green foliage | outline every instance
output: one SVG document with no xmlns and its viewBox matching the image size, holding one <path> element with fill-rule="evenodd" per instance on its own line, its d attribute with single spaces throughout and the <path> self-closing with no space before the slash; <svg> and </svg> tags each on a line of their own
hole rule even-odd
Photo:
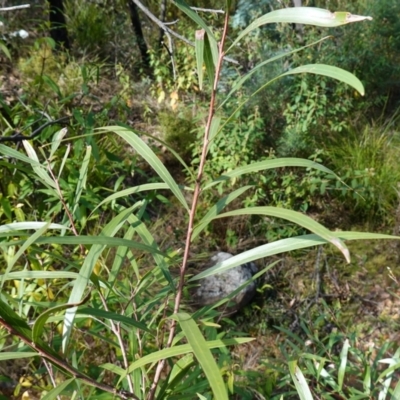
<svg viewBox="0 0 400 400">
<path fill-rule="evenodd" d="M 65 2 L 65 12 L 68 19 L 67 24 L 70 36 L 74 43 L 74 46 L 84 53 L 98 54 L 104 56 L 107 54 L 107 50 L 110 49 L 109 45 L 112 38 L 112 30 L 115 24 L 115 20 L 113 14 L 113 10 L 107 4 L 107 2 L 93 2 L 89 1 L 85 2 L 81 2 L 74 0 L 69 0 Z"/>
<path fill-rule="evenodd" d="M 293 384 L 296 384 L 296 390 L 302 398 L 311 400 L 315 398 L 333 399 L 339 396 L 344 399 L 361 398 L 382 398 L 389 394 L 391 399 L 395 399 L 399 392 L 400 384 L 394 376 L 399 367 L 398 358 L 400 351 L 395 348 L 395 344 L 388 342 L 379 347 L 371 343 L 364 343 L 356 332 L 343 333 L 337 328 L 327 328 L 323 327 L 330 324 L 325 320 L 330 316 L 322 314 L 318 320 L 311 324 L 303 320 L 300 324 L 301 328 L 300 332 L 294 332 L 283 328 L 279 328 L 287 338 L 281 346 L 281 350 L 290 366 L 291 362 L 299 369 L 298 373 L 305 378 L 300 388 L 297 384 L 300 378 L 288 375 L 276 383 L 276 398 L 280 395 L 289 396 L 293 394 Z M 267 364 L 268 370 L 277 370 L 282 374 L 282 369 L 287 369 L 286 365 L 277 360 L 272 360 Z M 329 312 L 327 308 L 325 304 L 325 310 Z"/>
<path fill-rule="evenodd" d="M 226 47 L 228 20 L 223 34 L 212 30 L 202 18 L 182 1 L 175 1 L 179 9 L 206 31 L 198 50 L 178 50 L 177 57 L 183 67 L 176 81 L 167 76 L 169 68 L 153 59 L 158 100 L 171 96 L 171 107 L 175 107 L 182 91 L 195 91 L 193 68 L 204 64 L 210 80 L 225 96 L 219 100 L 214 89 L 209 95 L 208 118 L 200 138 L 190 182 L 185 186 L 163 162 L 138 130 L 129 126 L 132 116 L 123 113 L 129 101 L 129 76 L 119 65 L 116 70 L 121 90 L 99 109 L 92 103 L 85 109 L 83 100 L 91 99 L 91 75 L 85 67 L 80 68 L 82 97 L 76 102 L 75 88 L 69 96 L 56 78 L 59 64 L 51 50 L 52 44 L 39 48 L 41 59 L 32 62 L 33 75 L 39 76 L 36 96 L 28 97 L 29 107 L 21 100 L 11 105 L 3 100 L 5 136 L 34 132 L 40 105 L 51 123 L 43 127 L 33 141 L 23 141 L 21 147 L 0 145 L 5 176 L 2 180 L 0 243 L 1 277 L 0 319 L 4 336 L 2 354 L 3 359 L 29 358 L 36 367 L 36 356 L 47 360 L 40 372 L 46 379 L 47 398 L 66 397 L 92 399 L 120 397 L 124 399 L 203 398 L 227 399 L 229 394 L 251 399 L 252 392 L 238 383 L 231 348 L 254 340 L 232 330 L 220 330 L 221 313 L 217 308 L 229 301 L 232 294 L 218 303 L 195 311 L 181 301 L 184 289 L 201 279 L 251 261 L 305 248 L 330 243 L 350 261 L 346 240 L 392 237 L 385 235 L 331 231 L 304 213 L 279 207 L 251 204 L 243 208 L 225 209 L 251 188 L 238 183 L 244 174 L 257 185 L 263 183 L 263 193 L 270 193 L 276 204 L 302 208 L 317 190 L 324 194 L 324 179 L 334 173 L 313 160 L 267 158 L 265 133 L 269 131 L 258 106 L 243 107 L 256 97 L 241 91 L 241 86 L 253 76 L 251 71 L 234 82 L 229 93 L 225 81 L 219 86 L 221 67 L 230 50 Z M 188 276 L 188 257 L 201 234 L 216 220 L 236 217 L 250 220 L 255 216 L 270 220 L 278 218 L 312 233 L 305 235 L 275 240 L 255 247 L 209 269 Z M 160 121 L 166 130 L 166 142 L 187 153 L 194 122 L 161 114 Z M 109 27 L 94 3 L 80 4 L 82 16 L 76 15 L 77 29 L 85 23 L 96 45 L 101 39 L 108 40 Z M 306 72 L 319 73 L 347 83 L 363 93 L 362 83 L 345 71 L 318 64 L 285 71 L 284 76 Z M 159 204 L 152 204 L 155 191 L 161 191 L 157 197 L 166 199 L 173 207 L 168 225 L 161 230 L 158 224 Z M 309 12 L 304 8 L 298 17 L 289 9 L 267 15 L 268 22 L 303 22 Z M 307 168 L 299 200 L 292 170 L 299 167 Z M 42 85 L 47 85 L 53 94 L 45 106 L 39 94 Z M 262 277 L 277 262 L 264 267 L 238 290 Z M 208 197 L 210 206 L 205 213 L 197 207 L 200 194 Z M 53 121 L 60 113 L 70 120 L 68 131 Z M 124 116 L 124 123 L 115 123 L 109 113 L 116 111 Z M 313 23 L 326 24 L 325 11 L 320 10 Z M 142 182 L 138 176 L 144 163 L 151 171 Z M 344 24 L 342 13 L 329 20 L 329 24 Z M 238 241 L 234 232 L 227 230 L 232 247 Z M 188 234 L 178 239 L 172 234 L 180 229 Z M 86 50 L 87 35 L 77 31 Z M 319 118 L 317 100 L 313 98 L 312 108 Z M 264 391 L 270 394 L 275 375 Z M 284 174 L 274 177 L 277 168 L 284 168 Z M 213 188 L 221 191 L 218 200 L 213 196 Z M 251 31 L 251 25 L 233 43 Z"/>
<path fill-rule="evenodd" d="M 339 196 L 347 206 L 352 208 L 355 214 L 372 221 L 379 219 L 391 221 L 393 217 L 392 211 L 398 203 L 398 197 L 397 192 L 400 179 L 400 170 L 398 166 L 398 147 L 399 135 L 397 127 L 397 115 L 392 120 L 365 126 L 361 132 L 356 128 L 352 128 L 327 145 L 327 152 L 331 158 L 332 166 L 342 177 L 348 187 L 336 187 L 340 194 Z"/>
</svg>

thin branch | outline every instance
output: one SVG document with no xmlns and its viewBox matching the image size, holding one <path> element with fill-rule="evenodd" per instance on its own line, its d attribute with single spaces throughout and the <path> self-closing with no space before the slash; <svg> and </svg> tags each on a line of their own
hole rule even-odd
<svg viewBox="0 0 400 400">
<path fill-rule="evenodd" d="M 23 5 L 19 5 L 10 7 L 6 7 L 0 8 L 0 12 L 9 11 L 11 11 L 21 9 L 29 8 L 30 6 L 30 4 L 25 4 Z"/>
<path fill-rule="evenodd" d="M 125 400 L 132 399 L 139 400 L 139 398 L 132 393 L 125 390 L 118 390 L 113 387 L 96 381 L 78 370 L 65 361 L 46 349 L 45 346 L 42 346 L 30 340 L 22 334 L 10 324 L 6 321 L 0 318 L 0 324 L 12 335 L 14 335 L 31 348 L 37 352 L 39 356 L 49 361 L 63 370 L 67 372 L 77 379 L 79 379 L 91 386 L 120 397 Z"/>
<path fill-rule="evenodd" d="M 225 17 L 224 27 L 219 47 L 218 61 L 216 67 L 215 73 L 214 86 L 212 90 L 208 117 L 203 140 L 203 146 L 195 186 L 192 203 L 189 215 L 189 219 L 186 238 L 185 249 L 183 257 L 182 265 L 180 269 L 179 283 L 175 299 L 174 310 L 174 314 L 179 312 L 185 282 L 185 278 L 192 238 L 194 224 L 198 200 L 201 190 L 201 186 L 206 159 L 210 141 L 209 139 L 212 121 L 214 117 L 217 93 L 217 88 L 224 58 L 224 45 L 226 40 L 229 23 L 229 14 L 226 12 Z M 166 360 L 164 359 L 159 361 L 148 397 L 149 400 L 153 400 L 155 396 L 156 391 Z M 168 340 L 165 348 L 171 347 L 175 335 L 176 325 L 176 321 L 173 320 L 170 327 Z"/>
<path fill-rule="evenodd" d="M 65 116 L 60 118 L 56 120 L 49 121 L 44 124 L 31 133 L 33 134 L 28 136 L 22 135 L 19 133 L 15 133 L 14 135 L 10 136 L 1 136 L 0 139 L 0 143 L 5 142 L 13 142 L 15 143 L 20 142 L 24 140 L 29 140 L 34 138 L 40 134 L 45 128 L 51 125 L 56 124 L 63 121 L 68 120 L 72 117 L 69 116 Z"/>
<path fill-rule="evenodd" d="M 131 0 L 146 16 L 162 29 L 167 33 L 181 40 L 187 44 L 193 47 L 195 47 L 194 43 L 183 36 L 177 33 L 166 26 L 166 24 L 161 21 L 149 11 L 149 9 L 144 6 L 139 0 Z M 239 65 L 239 62 L 233 59 L 228 57 L 224 57 L 225 60 L 232 63 Z"/>
<path fill-rule="evenodd" d="M 125 369 L 128 369 L 129 365 L 127 356 L 126 351 L 124 345 L 123 339 L 121 334 L 120 323 L 114 323 L 114 321 L 110 319 L 111 327 L 112 330 L 114 334 L 117 338 L 119 343 L 120 348 L 123 359 Z M 98 293 L 99 295 L 104 308 L 107 311 L 109 311 L 106 300 L 100 290 L 99 289 Z M 127 374 L 127 378 L 130 391 L 133 392 L 134 390 L 132 378 L 131 374 Z"/>
<path fill-rule="evenodd" d="M 162 0 L 161 4 L 160 5 L 160 10 L 159 19 L 164 25 L 165 23 L 167 6 L 166 3 L 166 0 Z M 164 29 L 160 27 L 159 37 L 158 42 L 158 48 L 159 50 L 162 46 L 162 44 L 164 33 Z"/>
<path fill-rule="evenodd" d="M 195 7 L 190 7 L 192 10 L 197 11 L 203 12 L 218 13 L 224 14 L 226 12 L 223 10 L 208 9 Z"/>
</svg>

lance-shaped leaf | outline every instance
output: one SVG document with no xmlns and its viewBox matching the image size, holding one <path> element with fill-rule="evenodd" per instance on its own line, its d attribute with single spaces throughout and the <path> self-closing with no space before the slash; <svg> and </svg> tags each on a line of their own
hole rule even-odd
<svg viewBox="0 0 400 400">
<path fill-rule="evenodd" d="M 203 187 L 203 191 L 208 189 L 224 181 L 227 181 L 245 174 L 271 169 L 290 167 L 300 167 L 311 168 L 319 170 L 326 173 L 331 174 L 339 179 L 335 173 L 321 164 L 309 160 L 298 158 L 279 158 L 277 159 L 272 159 L 254 163 L 243 166 L 229 172 L 225 173 L 219 177 L 215 180 L 207 184 Z"/>
<path fill-rule="evenodd" d="M 207 343 L 196 323 L 190 315 L 186 313 L 178 313 L 173 316 L 179 323 L 192 349 L 194 354 L 202 368 L 212 389 L 215 399 L 224 400 L 224 399 L 228 400 L 227 392 L 218 366 L 210 350 L 207 346 Z"/>
<path fill-rule="evenodd" d="M 90 300 L 90 291 L 87 296 L 79 303 L 71 304 L 61 304 L 46 310 L 42 313 L 39 316 L 36 320 L 32 329 L 32 339 L 34 343 L 39 343 L 44 329 L 45 324 L 51 315 L 69 308 L 75 307 L 80 305 Z"/>
<path fill-rule="evenodd" d="M 365 95 L 365 91 L 362 83 L 356 76 L 349 72 L 340 68 L 333 66 L 322 64 L 308 64 L 293 69 L 281 75 L 281 77 L 288 75 L 298 74 L 303 73 L 312 73 L 317 75 L 321 75 L 329 77 L 345 83 L 357 90 L 361 95 Z"/>
<path fill-rule="evenodd" d="M 203 29 L 201 30 L 197 30 L 195 33 L 195 49 L 197 66 L 197 70 L 199 85 L 199 89 L 202 90 L 203 86 L 203 75 L 204 53 L 204 40 L 205 30 Z"/>
<path fill-rule="evenodd" d="M 358 91 L 362 95 L 364 95 L 365 91 L 363 86 L 360 80 L 355 76 L 347 71 L 340 68 L 327 65 L 323 64 L 309 64 L 291 70 L 276 77 L 267 82 L 254 92 L 234 110 L 228 118 L 221 127 L 220 130 L 222 130 L 235 116 L 238 111 L 253 97 L 259 93 L 271 84 L 282 77 L 295 74 L 304 73 L 309 72 L 307 73 L 319 74 L 333 78 L 346 83 L 350 85 Z"/>
<path fill-rule="evenodd" d="M 57 186 L 53 179 L 50 177 L 47 171 L 47 168 L 39 163 L 39 160 L 37 155 L 33 147 L 27 140 L 23 140 L 22 142 L 29 158 L 36 162 L 39 165 L 32 164 L 33 169 L 37 175 L 41 180 L 42 183 L 45 184 L 54 189 L 58 187 Z"/>
<path fill-rule="evenodd" d="M 134 150 L 138 152 L 149 164 L 159 176 L 168 186 L 172 192 L 188 212 L 189 208 L 185 199 L 178 185 L 164 165 L 149 146 L 133 131 L 124 127 L 118 126 L 110 126 L 101 128 L 98 131 L 109 132 L 114 132 L 124 139 L 128 143 L 132 146 Z"/>
<path fill-rule="evenodd" d="M 110 236 L 58 236 L 56 237 L 41 237 L 36 239 L 35 242 L 37 244 L 56 244 L 79 245 L 100 245 L 106 247 L 110 247 L 123 246 L 153 253 L 154 252 L 158 253 L 163 254 L 160 250 L 151 246 L 141 243 L 135 241 L 127 240 L 121 238 L 117 238 Z M 19 245 L 25 243 L 25 240 L 14 240 L 16 241 L 5 242 L 1 242 L 1 246 L 12 246 Z"/>
<path fill-rule="evenodd" d="M 74 282 L 72 291 L 69 298 L 68 303 L 79 303 L 87 286 L 94 268 L 100 256 L 106 245 L 99 245 L 93 245 L 86 257 L 84 262 L 79 272 L 78 278 Z M 99 237 L 104 236 L 114 236 L 129 217 L 133 210 L 141 204 L 136 204 L 131 207 L 123 211 L 110 221 L 103 229 Z M 77 309 L 77 307 L 74 307 L 67 310 L 64 321 L 62 346 L 65 353 L 72 330 L 73 324 Z"/>
<path fill-rule="evenodd" d="M 300 400 L 313 400 L 313 397 L 310 390 L 306 380 L 303 374 L 297 365 L 297 361 L 293 360 L 294 361 L 289 361 L 289 368 L 290 374 L 294 383 L 298 394 L 299 394 Z"/>
<path fill-rule="evenodd" d="M 86 187 L 86 183 L 91 152 L 91 146 L 87 146 L 86 151 L 86 153 L 81 166 L 79 174 L 79 178 L 77 184 L 75 192 L 74 201 L 72 212 L 74 216 L 79 206 L 80 197 L 81 197 L 83 189 L 87 188 Z"/>
<path fill-rule="evenodd" d="M 206 67 L 207 73 L 210 83 L 210 87 L 214 87 L 215 74 L 215 70 L 216 64 L 217 63 L 215 53 L 218 55 L 218 50 L 215 51 L 215 49 L 213 46 L 213 42 L 210 41 L 208 35 L 205 39 L 204 46 L 204 62 Z"/>
<path fill-rule="evenodd" d="M 291 238 L 283 239 L 256 247 L 252 249 L 236 255 L 200 273 L 189 279 L 189 282 L 198 280 L 215 274 L 224 272 L 239 265 L 240 265 L 266 257 L 315 246 L 328 243 L 327 241 L 318 235 L 312 234 L 307 234 Z M 372 233 L 358 232 L 330 232 L 334 235 L 342 240 L 354 240 L 389 239 L 391 240 L 400 238 L 399 236 Z"/>
<path fill-rule="evenodd" d="M 142 357 L 130 365 L 127 370 L 112 364 L 107 363 L 100 366 L 121 376 L 123 380 L 127 375 L 148 364 L 152 364 L 164 359 L 179 356 L 193 351 L 189 343 L 183 345 L 179 345 L 153 352 L 147 355 Z M 209 349 L 231 346 L 247 343 L 256 339 L 252 338 L 234 338 L 232 339 L 214 340 L 206 342 L 206 347 Z"/>
<path fill-rule="evenodd" d="M 221 117 L 214 115 L 212 119 L 210 128 L 209 137 L 209 142 L 213 141 L 217 134 L 219 130 L 219 128 L 221 121 Z M 211 146 L 208 146 L 208 151 L 210 147 Z"/>
<path fill-rule="evenodd" d="M 47 226 L 47 229 L 69 229 L 64 226 L 59 224 L 57 224 L 53 223 L 49 224 L 45 222 L 38 222 L 35 221 L 31 222 L 18 222 L 7 224 L 0 226 L 0 233 L 4 233 L 17 231 L 24 230 L 38 230 L 44 227 L 45 226 Z"/>
<path fill-rule="evenodd" d="M 148 184 L 145 184 L 122 190 L 111 195 L 107 197 L 98 204 L 94 209 L 91 214 L 93 214 L 96 209 L 103 205 L 119 198 L 121 198 L 129 196 L 133 194 L 145 191 L 155 190 L 162 189 L 168 189 L 169 187 L 167 184 L 163 183 L 152 183 Z"/>
<path fill-rule="evenodd" d="M 350 255 L 347 246 L 332 232 L 316 221 L 309 217 L 299 212 L 275 207 L 252 207 L 231 211 L 217 216 L 213 219 L 243 215 L 262 215 L 285 219 L 305 228 L 318 235 L 334 245 L 340 250 L 348 262 L 350 262 Z"/>
<path fill-rule="evenodd" d="M 67 128 L 62 128 L 62 129 L 54 134 L 52 143 L 51 148 L 51 150 L 49 158 L 51 160 L 59 147 L 63 139 L 66 135 L 68 132 Z"/>
<path fill-rule="evenodd" d="M 240 89 L 245 82 L 255 73 L 268 64 L 289 56 L 296 53 L 301 51 L 309 47 L 314 46 L 328 39 L 333 37 L 331 36 L 326 36 L 326 37 L 304 46 L 290 51 L 283 51 L 279 54 L 267 60 L 263 61 L 258 64 L 247 73 L 245 75 L 241 76 L 234 82 L 230 91 L 228 95 L 226 95 L 222 103 L 218 107 L 219 110 L 229 99 L 236 91 Z"/>
<path fill-rule="evenodd" d="M 38 271 L 24 270 L 22 271 L 10 272 L 7 276 L 3 275 L 0 275 L 0 279 L 8 280 L 27 279 L 76 279 L 79 273 L 67 271 Z"/>
<path fill-rule="evenodd" d="M 365 20 L 372 20 L 372 18 L 368 16 L 363 16 L 353 15 L 347 12 L 331 12 L 325 9 L 310 7 L 293 7 L 273 11 L 264 15 L 252 22 L 237 38 L 230 47 L 228 51 L 233 47 L 245 36 L 252 31 L 266 24 L 275 23 L 291 23 L 304 24 L 325 27 L 335 27 L 354 22 Z"/>
</svg>

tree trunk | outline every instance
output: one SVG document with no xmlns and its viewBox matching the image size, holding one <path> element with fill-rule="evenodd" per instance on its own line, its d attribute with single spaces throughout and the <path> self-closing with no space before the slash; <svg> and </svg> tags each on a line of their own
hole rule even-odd
<svg viewBox="0 0 400 400">
<path fill-rule="evenodd" d="M 64 9 L 63 0 L 49 0 L 49 13 L 50 31 L 50 35 L 56 44 L 56 48 L 58 49 L 62 48 L 66 49 L 70 49 L 70 44 L 67 30 L 66 25 L 66 21 L 64 13 Z"/>
<path fill-rule="evenodd" d="M 160 7 L 160 13 L 159 20 L 164 23 L 165 22 L 167 6 L 166 4 L 166 0 L 162 0 Z M 160 28 L 159 34 L 159 38 L 158 45 L 159 51 L 162 47 L 163 43 L 164 32 L 164 29 Z"/>
<path fill-rule="evenodd" d="M 303 24 L 295 24 L 295 29 L 297 33 L 298 33 L 300 38 L 302 38 L 303 28 L 304 28 Z M 293 3 L 294 7 L 302 7 L 302 0 L 293 0 Z"/>
<path fill-rule="evenodd" d="M 147 71 L 150 71 L 150 60 L 147 45 L 145 41 L 138 12 L 137 7 L 134 3 L 130 0 L 129 3 L 130 16 L 132 24 L 132 26 L 136 36 L 137 42 L 141 56 L 142 63 L 144 67 Z"/>
</svg>

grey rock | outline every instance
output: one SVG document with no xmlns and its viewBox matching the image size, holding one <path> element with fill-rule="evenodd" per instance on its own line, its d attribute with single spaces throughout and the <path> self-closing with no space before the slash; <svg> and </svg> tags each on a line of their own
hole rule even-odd
<svg viewBox="0 0 400 400">
<path fill-rule="evenodd" d="M 202 306 L 214 304 L 227 296 L 252 277 L 258 270 L 255 264 L 251 262 L 236 267 L 227 271 L 204 278 L 199 282 L 200 286 L 196 287 L 193 292 L 194 301 L 197 305 Z M 228 303 L 224 304 L 224 314 L 229 315 L 241 309 L 252 300 L 256 292 L 257 286 L 257 282 L 252 282 L 244 288 L 229 301 L 229 306 L 227 307 Z M 213 256 L 207 268 L 211 267 L 232 257 L 231 253 L 220 252 Z"/>
</svg>

